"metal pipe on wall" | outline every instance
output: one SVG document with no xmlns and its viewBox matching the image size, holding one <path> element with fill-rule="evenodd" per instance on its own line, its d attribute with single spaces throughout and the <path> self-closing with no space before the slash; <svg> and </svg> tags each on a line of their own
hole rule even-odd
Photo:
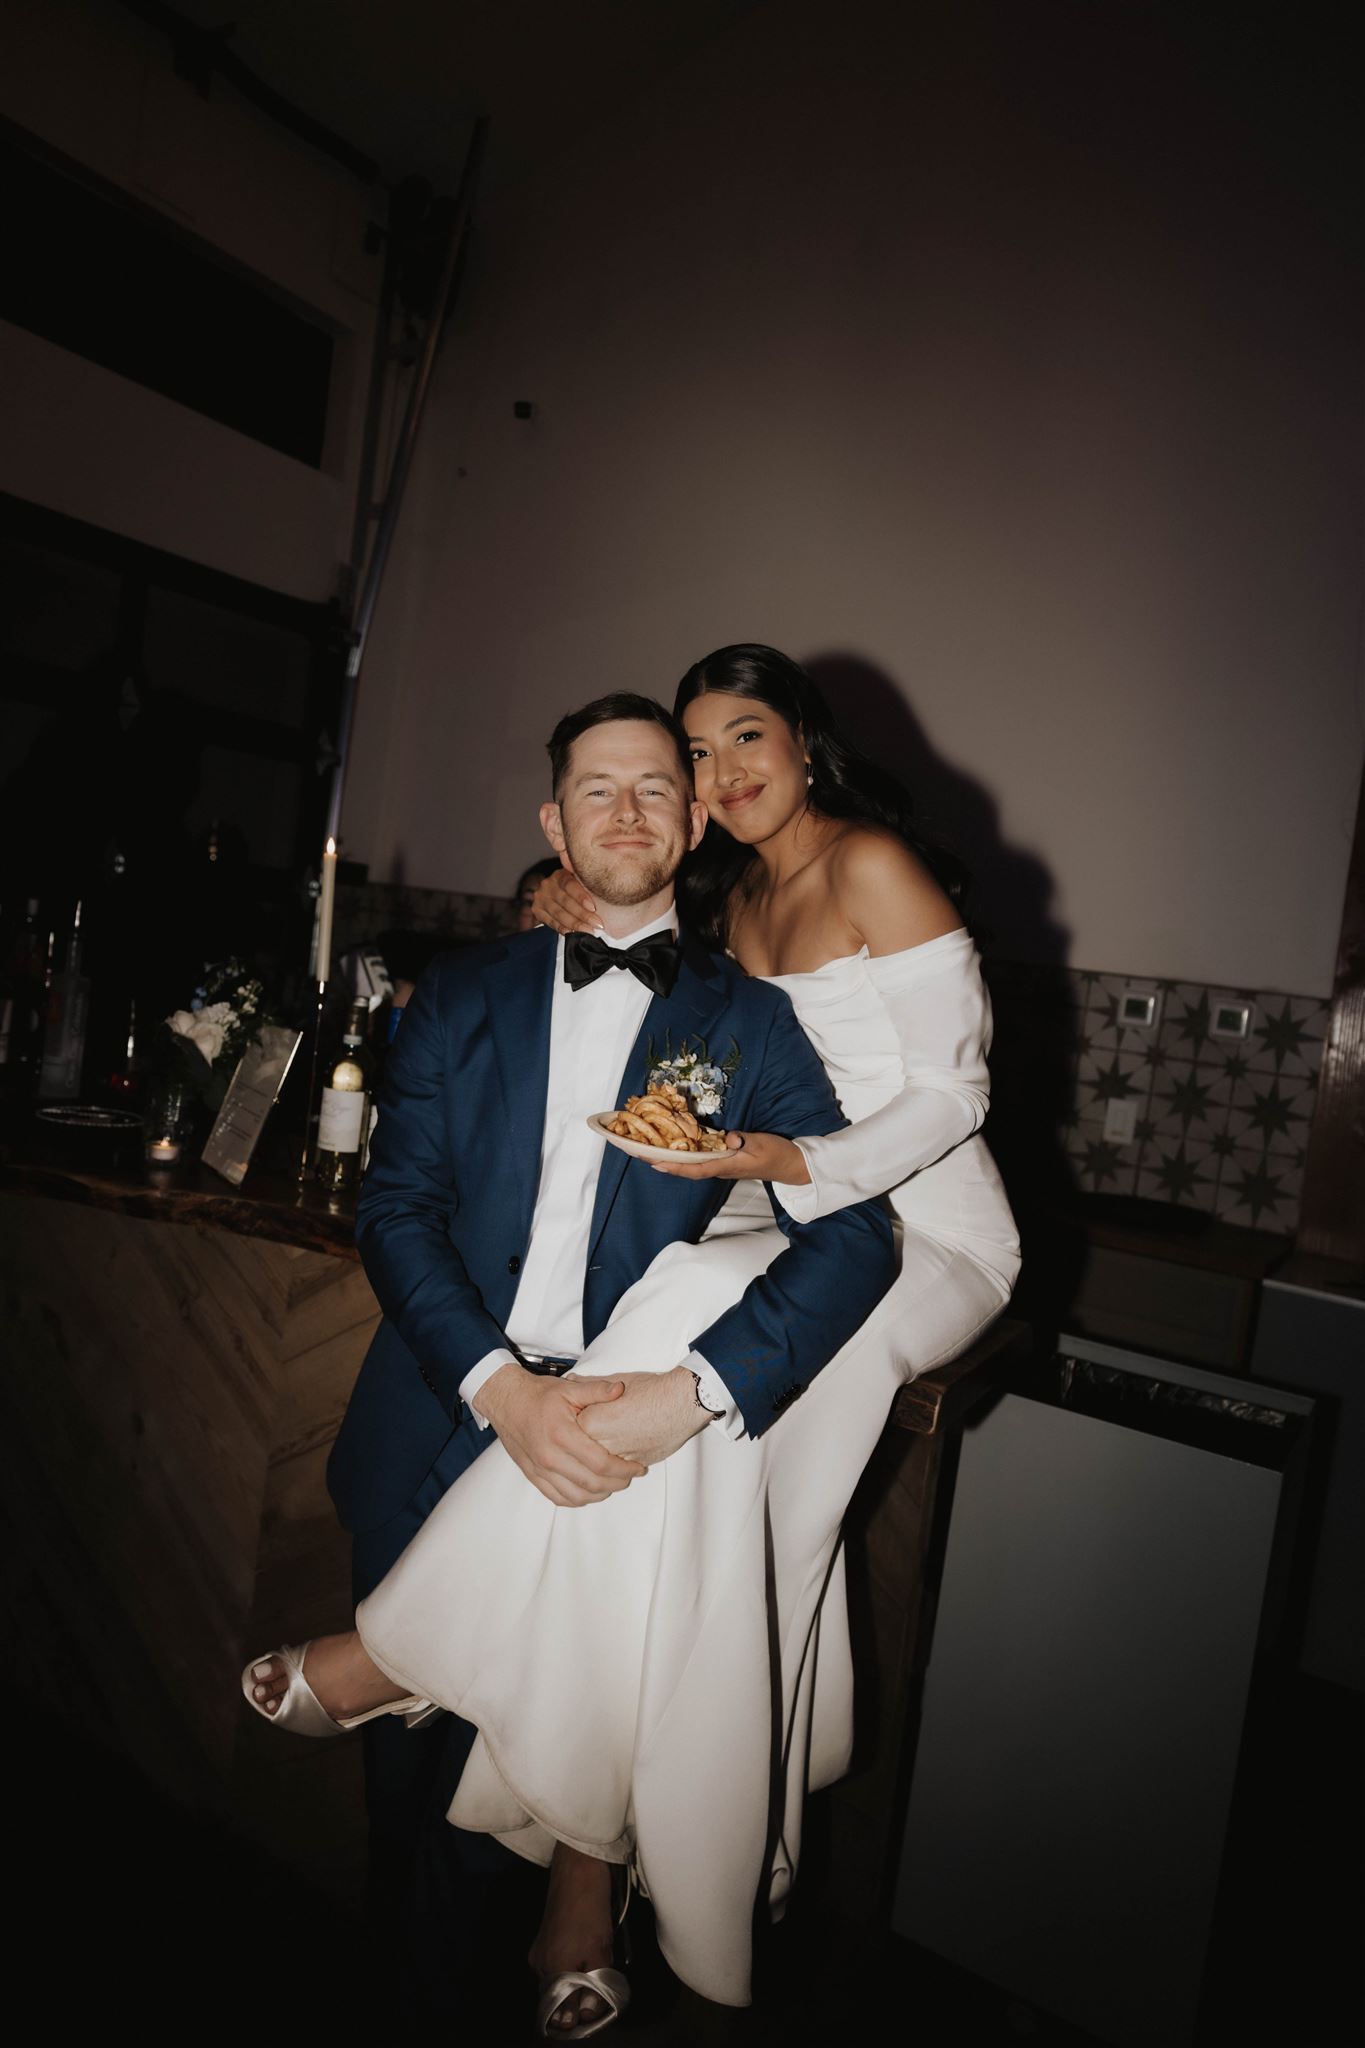
<svg viewBox="0 0 1365 2048">
<path fill-rule="evenodd" d="M 431 382 L 439 341 L 448 309 L 458 261 L 469 222 L 478 175 L 486 145 L 488 122 L 482 118 L 476 125 L 456 195 L 453 218 L 433 301 L 432 311 L 415 371 L 391 467 L 385 497 L 352 619 L 339 716 L 336 758 L 324 836 L 338 840 L 345 780 L 361 668 Z"/>
</svg>

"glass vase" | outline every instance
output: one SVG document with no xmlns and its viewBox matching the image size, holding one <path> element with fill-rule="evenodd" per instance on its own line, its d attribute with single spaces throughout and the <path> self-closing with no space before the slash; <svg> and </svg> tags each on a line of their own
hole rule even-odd
<svg viewBox="0 0 1365 2048">
<path fill-rule="evenodd" d="M 171 1079 L 158 1079 L 153 1082 L 144 1113 L 144 1159 L 149 1166 L 166 1167 L 180 1164 L 188 1139 L 189 1092 L 182 1082 Z"/>
</svg>

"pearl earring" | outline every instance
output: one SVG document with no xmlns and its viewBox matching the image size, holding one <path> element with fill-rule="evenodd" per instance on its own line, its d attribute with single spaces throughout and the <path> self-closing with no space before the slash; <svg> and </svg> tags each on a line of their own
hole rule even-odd
<svg viewBox="0 0 1365 2048">
<path fill-rule="evenodd" d="M 810 787 L 813 783 L 813 770 L 808 760 L 807 765 L 807 774 L 806 778 L 807 786 Z"/>
</svg>

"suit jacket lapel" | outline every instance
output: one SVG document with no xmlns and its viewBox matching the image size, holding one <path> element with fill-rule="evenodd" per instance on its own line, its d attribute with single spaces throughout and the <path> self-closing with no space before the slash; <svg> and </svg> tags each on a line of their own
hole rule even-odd
<svg viewBox="0 0 1365 2048">
<path fill-rule="evenodd" d="M 603 1107 L 616 1107 L 629 1095 L 643 1092 L 647 1075 L 650 1041 L 661 1053 L 665 1036 L 671 1032 L 676 1048 L 683 1038 L 705 1040 L 714 1021 L 726 1004 L 725 986 L 712 958 L 690 933 L 681 932 L 679 973 L 670 996 L 652 998 L 624 1071 L 615 1103 Z M 603 1228 L 616 1199 L 629 1157 L 617 1148 L 607 1145 L 599 1174 L 590 1233 L 588 1259 L 591 1266 Z"/>
<path fill-rule="evenodd" d="M 514 946 L 485 970 L 485 996 L 514 1164 L 520 1185 L 525 1223 L 529 1227 L 538 1186 L 547 1097 L 552 1002 L 557 945 L 554 933 L 545 927 Z"/>
</svg>

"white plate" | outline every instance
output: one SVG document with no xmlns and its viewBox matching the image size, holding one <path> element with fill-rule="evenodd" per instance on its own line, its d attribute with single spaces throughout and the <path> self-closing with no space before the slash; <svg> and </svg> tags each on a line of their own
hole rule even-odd
<svg viewBox="0 0 1365 2048">
<path fill-rule="evenodd" d="M 611 1111 L 588 1116 L 587 1123 L 608 1143 L 632 1157 L 647 1161 L 656 1161 L 674 1164 L 703 1160 L 723 1155 L 709 1152 L 686 1152 L 671 1150 L 666 1147 L 648 1145 L 630 1138 L 617 1135 L 607 1128 L 608 1124 L 620 1112 Z"/>
</svg>

